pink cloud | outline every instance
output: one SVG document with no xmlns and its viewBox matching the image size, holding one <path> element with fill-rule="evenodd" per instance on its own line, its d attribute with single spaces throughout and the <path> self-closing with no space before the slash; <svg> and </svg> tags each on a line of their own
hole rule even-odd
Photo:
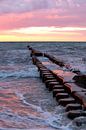
<svg viewBox="0 0 86 130">
<path fill-rule="evenodd" d="M 71 26 L 75 27 L 77 26 L 82 27 L 86 27 L 86 0 L 79 1 L 79 0 L 43 0 L 14 0 L 16 1 L 10 0 L 1 0 L 0 3 L 0 30 L 6 30 L 22 28 L 26 27 L 41 26 L 48 26 L 63 27 L 67 26 L 71 27 Z"/>
</svg>

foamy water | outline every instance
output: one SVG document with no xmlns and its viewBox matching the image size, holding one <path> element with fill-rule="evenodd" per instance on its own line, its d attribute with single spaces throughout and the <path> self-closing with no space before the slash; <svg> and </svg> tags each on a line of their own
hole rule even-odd
<svg viewBox="0 0 86 130">
<path fill-rule="evenodd" d="M 86 125 L 86 119 L 83 117 L 78 118 L 73 121 L 69 120 L 66 115 L 68 115 L 67 114 L 62 106 L 59 106 L 55 99 L 53 99 L 52 94 L 46 89 L 39 76 L 39 74 L 37 68 L 32 64 L 29 51 L 28 51 L 26 45 L 27 47 L 28 43 L 0 43 L 0 95 L 0 130 L 21 130 L 19 129 L 28 130 L 58 130 L 85 130 Z M 81 67 L 77 69 L 79 69 L 85 73 L 86 69 L 85 54 L 85 49 L 80 49 L 86 47 L 86 44 L 83 45 L 79 44 L 75 45 L 71 45 L 67 44 L 68 45 L 67 47 L 64 43 L 63 46 L 60 42 L 60 44 L 53 43 L 55 44 L 47 43 L 48 44 L 42 43 L 31 43 L 31 46 L 36 48 L 42 51 L 47 53 L 52 54 L 58 58 L 63 58 L 68 65 L 70 63 L 72 67 Z M 81 126 L 76 126 L 76 122 L 82 120 L 84 120 Z M 77 48 L 79 48 L 77 52 L 73 50 L 73 46 Z M 81 50 L 82 55 L 78 56 L 78 54 L 77 53 Z M 80 56 L 83 56 L 84 60 L 84 62 L 81 61 L 82 57 Z M 73 55 L 71 54 L 71 50 L 73 51 Z M 77 55 L 77 57 L 74 57 L 74 55 Z M 82 69 L 82 65 L 83 67 L 84 65 L 83 70 Z"/>
</svg>

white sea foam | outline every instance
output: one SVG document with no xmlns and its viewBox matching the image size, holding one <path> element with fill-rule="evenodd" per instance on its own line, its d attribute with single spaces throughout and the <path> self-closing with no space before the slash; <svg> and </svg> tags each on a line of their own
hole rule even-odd
<svg viewBox="0 0 86 130">
<path fill-rule="evenodd" d="M 14 71 L 12 70 L 6 71 L 8 70 L 1 70 L 0 73 L 0 78 L 12 78 L 10 77 L 19 78 L 29 78 L 32 77 L 30 78 L 35 77 L 39 77 L 39 75 L 37 69 L 38 68 L 33 67 L 35 68 L 31 67 L 33 68 L 29 67 L 27 69 L 27 65 L 26 68 L 22 68 L 19 70 Z"/>
<path fill-rule="evenodd" d="M 44 111 L 41 107 L 41 106 L 34 105 L 26 101 L 24 96 L 20 93 L 16 93 L 19 98 L 20 96 L 21 101 L 22 100 L 24 104 L 29 106 L 30 107 L 35 110 L 35 111 L 40 113 L 40 117 L 38 117 L 34 115 L 28 113 L 28 119 L 39 121 L 42 123 L 46 124 L 51 127 L 53 128 L 51 130 L 55 129 L 59 129 L 66 130 L 66 129 L 67 127 L 68 126 L 65 127 L 62 122 L 61 119 L 62 121 L 63 115 L 66 113 L 58 114 L 57 116 L 55 111 L 57 110 L 55 107 L 54 113 L 48 112 L 49 111 Z M 69 129 L 67 129 L 67 130 L 71 130 Z M 47 129 L 42 129 L 45 130 Z M 59 108 L 58 106 L 57 108 Z"/>
<path fill-rule="evenodd" d="M 26 101 L 25 96 L 24 98 L 23 94 L 16 92 L 16 94 L 20 99 L 20 101 L 21 99 L 24 104 L 29 106 L 33 109 L 34 109 L 39 112 L 43 112 L 43 111 L 40 106 L 35 105 L 30 103 Z"/>
</svg>

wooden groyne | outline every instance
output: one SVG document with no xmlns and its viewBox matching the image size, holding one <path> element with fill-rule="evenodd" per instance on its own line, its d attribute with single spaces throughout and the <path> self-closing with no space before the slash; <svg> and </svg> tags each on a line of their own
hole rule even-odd
<svg viewBox="0 0 86 130">
<path fill-rule="evenodd" d="M 36 65 L 40 74 L 40 76 L 42 80 L 45 84 L 46 88 L 51 92 L 52 90 L 53 96 L 59 104 L 65 107 L 65 111 L 67 112 L 67 116 L 71 119 L 73 119 L 80 116 L 86 116 L 86 75 L 78 75 L 77 73 L 69 71 L 69 70 L 64 71 L 63 68 L 65 66 L 64 62 L 60 61 L 51 55 L 44 53 L 41 52 L 36 50 L 29 46 L 28 45 L 28 49 L 32 52 L 31 53 L 32 60 L 34 65 Z"/>
</svg>

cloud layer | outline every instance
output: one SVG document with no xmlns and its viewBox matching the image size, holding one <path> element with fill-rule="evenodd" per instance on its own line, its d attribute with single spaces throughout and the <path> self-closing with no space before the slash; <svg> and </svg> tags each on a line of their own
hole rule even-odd
<svg viewBox="0 0 86 130">
<path fill-rule="evenodd" d="M 86 0 L 0 0 L 0 35 L 1 33 L 1 32 L 9 30 L 17 30 L 22 28 L 37 27 L 49 27 L 60 28 L 65 27 L 82 28 L 86 28 Z M 82 33 L 85 34 L 86 30 L 80 30 L 84 32 Z"/>
<path fill-rule="evenodd" d="M 19 13 L 31 11 L 35 10 L 44 9 L 50 9 L 54 8 L 58 9 L 59 8 L 61 9 L 78 8 L 78 7 L 86 5 L 86 1 L 84 0 L 14 0 L 16 1 L 8 0 L 1 0 L 0 3 L 0 13 Z"/>
</svg>

